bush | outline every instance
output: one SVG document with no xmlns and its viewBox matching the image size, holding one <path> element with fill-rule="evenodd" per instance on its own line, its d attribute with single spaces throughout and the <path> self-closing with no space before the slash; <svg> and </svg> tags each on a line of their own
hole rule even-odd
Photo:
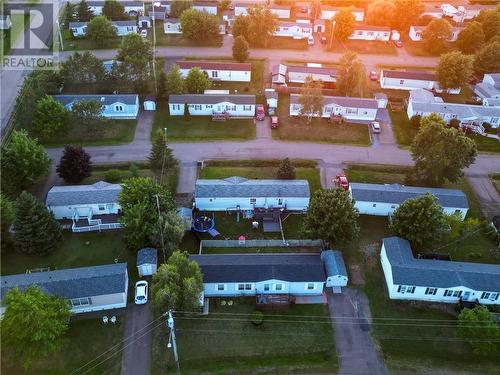
<svg viewBox="0 0 500 375">
<path fill-rule="evenodd" d="M 129 170 L 131 177 L 138 177 L 139 175 L 139 168 L 136 164 L 132 163 L 129 168 Z"/>
<path fill-rule="evenodd" d="M 117 183 L 122 179 L 122 175 L 120 171 L 116 169 L 112 169 L 105 173 L 104 180 L 109 183 Z"/>
<path fill-rule="evenodd" d="M 449 127 L 453 128 L 458 129 L 460 124 L 460 120 L 456 118 L 452 118 L 454 119 L 451 119 L 449 123 Z"/>
<path fill-rule="evenodd" d="M 492 125 L 489 123 L 486 122 L 482 124 L 483 128 L 484 126 L 485 132 L 490 133 L 492 130 Z"/>
<path fill-rule="evenodd" d="M 419 115 L 414 115 L 410 120 L 410 124 L 411 126 L 416 128 L 420 127 L 421 120 L 421 116 Z"/>
<path fill-rule="evenodd" d="M 251 318 L 251 323 L 255 326 L 259 326 L 263 323 L 264 319 L 264 315 L 262 311 L 256 310 L 252 313 Z"/>
</svg>

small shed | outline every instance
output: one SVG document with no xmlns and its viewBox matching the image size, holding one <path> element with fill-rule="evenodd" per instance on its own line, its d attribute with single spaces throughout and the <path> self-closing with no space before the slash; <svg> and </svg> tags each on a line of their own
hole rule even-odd
<svg viewBox="0 0 500 375">
<path fill-rule="evenodd" d="M 139 16 L 138 19 L 138 24 L 139 28 L 145 28 L 143 29 L 150 28 L 151 28 L 151 17 L 147 16 Z"/>
<path fill-rule="evenodd" d="M 155 111 L 156 109 L 156 98 L 153 96 L 147 96 L 144 100 L 143 106 L 145 111 Z"/>
<path fill-rule="evenodd" d="M 158 260 L 157 255 L 157 249 L 151 248 L 144 248 L 139 250 L 137 254 L 137 263 L 138 273 L 140 277 L 145 276 L 150 276 L 156 273 Z"/>
<path fill-rule="evenodd" d="M 326 250 L 321 253 L 321 258 L 323 262 L 326 272 L 327 276 L 326 285 L 328 287 L 332 287 L 334 293 L 341 293 L 341 287 L 347 286 L 348 278 L 346 269 L 344 261 L 342 255 L 340 251 Z"/>
<path fill-rule="evenodd" d="M 191 208 L 184 207 L 180 207 L 177 209 L 177 213 L 180 217 L 184 225 L 184 229 L 187 231 L 191 230 L 193 217 Z"/>
</svg>

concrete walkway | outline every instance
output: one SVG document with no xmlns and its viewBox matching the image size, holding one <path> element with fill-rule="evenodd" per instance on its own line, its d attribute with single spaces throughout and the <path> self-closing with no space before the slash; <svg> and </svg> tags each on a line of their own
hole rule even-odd
<svg viewBox="0 0 500 375">
<path fill-rule="evenodd" d="M 349 288 L 345 288 L 342 294 L 333 294 L 329 289 L 327 295 L 328 305 L 334 331 L 336 348 L 339 360 L 339 375 L 389 375 L 389 372 L 370 334 L 370 320 L 371 315 L 367 298 L 362 292 Z"/>
<path fill-rule="evenodd" d="M 122 358 L 121 375 L 150 375 L 151 371 L 151 346 L 152 336 L 150 324 L 152 319 L 152 315 L 149 304 L 143 305 L 138 305 L 131 303 L 127 306 L 124 334 L 124 347 Z"/>
</svg>

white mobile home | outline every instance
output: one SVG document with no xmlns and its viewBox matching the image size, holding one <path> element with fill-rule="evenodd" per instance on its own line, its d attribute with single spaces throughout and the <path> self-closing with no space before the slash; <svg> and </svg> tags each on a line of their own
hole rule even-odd
<svg viewBox="0 0 500 375">
<path fill-rule="evenodd" d="M 422 196 L 427 193 L 434 195 L 438 199 L 438 203 L 443 209 L 446 214 L 459 214 L 463 221 L 468 211 L 468 203 L 466 195 L 463 191 L 455 189 L 429 188 L 406 186 L 398 184 L 379 184 L 357 183 L 350 183 L 349 188 L 349 192 L 360 214 L 366 215 L 383 216 L 392 215 L 397 208 L 407 200 L 416 198 Z"/>
<path fill-rule="evenodd" d="M 83 37 L 86 35 L 88 22 L 69 22 L 69 30 L 70 30 L 73 37 Z"/>
<path fill-rule="evenodd" d="M 279 19 L 290 19 L 291 7 L 291 6 L 274 4 L 270 6 L 270 11 Z"/>
<path fill-rule="evenodd" d="M 483 80 L 474 87 L 474 91 L 477 95 L 479 97 L 484 99 L 487 98 L 500 99 L 500 73 L 490 73 L 488 74 L 484 74 Z"/>
<path fill-rule="evenodd" d="M 337 73 L 336 68 L 323 67 L 319 66 L 287 66 L 288 82 L 298 84 L 304 84 L 307 77 L 311 77 L 313 81 L 320 82 L 331 85 L 336 83 Z"/>
<path fill-rule="evenodd" d="M 321 7 L 321 19 L 331 21 L 335 16 L 342 8 L 340 7 L 326 6 L 326 5 Z M 355 18 L 356 22 L 362 22 L 364 19 L 364 9 L 360 8 L 355 8 L 352 12 Z"/>
<path fill-rule="evenodd" d="M 408 240 L 397 237 L 383 238 L 380 257 L 390 299 L 405 300 L 416 300 L 433 302 L 456 303 L 461 300 L 488 305 L 498 304 L 500 291 L 500 265 L 462 262 L 428 259 L 419 259 L 414 257 Z"/>
<path fill-rule="evenodd" d="M 211 1 L 194 1 L 192 4 L 192 8 L 196 10 L 201 12 L 205 12 L 213 15 L 217 15 L 217 2 Z"/>
<path fill-rule="evenodd" d="M 139 1 L 118 1 L 124 8 L 125 13 L 130 16 L 134 16 L 143 15 L 145 10 L 143 2 Z M 88 1 L 87 3 L 94 15 L 97 16 L 102 15 L 104 5 L 106 1 Z"/>
<path fill-rule="evenodd" d="M 280 295 L 289 296 L 295 299 L 295 303 L 325 303 L 323 292 L 327 276 L 319 253 L 315 254 L 298 253 L 282 254 L 265 253 L 261 254 L 224 254 L 202 255 L 192 255 L 188 258 L 200 266 L 203 275 L 204 291 L 204 297 L 229 297 L 262 296 L 264 301 L 267 295 Z"/>
<path fill-rule="evenodd" d="M 71 111 L 74 103 L 80 101 L 85 100 L 89 101 L 90 100 L 96 101 L 102 105 L 102 116 L 111 119 L 136 119 L 139 111 L 139 99 L 138 95 L 129 94 L 97 95 L 84 95 L 76 94 L 74 95 L 69 94 L 65 95 L 54 95 L 53 98 L 64 106 L 67 110 Z"/>
<path fill-rule="evenodd" d="M 8 291 L 15 288 L 24 290 L 30 286 L 35 285 L 49 295 L 61 297 L 67 300 L 70 306 L 71 312 L 75 314 L 123 308 L 127 305 L 128 282 L 127 263 L 118 263 L 105 265 L 29 273 L 2 276 L 2 282 L 0 288 L 2 301 Z M 0 315 L 4 314 L 6 306 L 0 306 Z"/>
<path fill-rule="evenodd" d="M 274 36 L 285 37 L 290 37 L 294 39 L 306 39 L 312 35 L 313 24 L 302 23 L 296 22 L 284 21 L 278 23 L 278 27 L 274 33 Z"/>
<path fill-rule="evenodd" d="M 444 90 L 440 89 L 437 78 L 437 74 L 424 71 L 406 71 L 386 70 L 382 70 L 379 81 L 381 88 L 387 89 L 406 90 L 411 91 L 409 90 L 420 89 L 433 90 L 437 92 L 443 92 Z M 449 89 L 445 91 L 450 94 L 459 94 L 462 89 L 459 88 L 455 89 Z"/>
<path fill-rule="evenodd" d="M 90 185 L 53 186 L 49 191 L 46 200 L 46 206 L 53 214 L 56 220 L 72 220 L 73 224 L 71 229 L 75 232 L 99 231 L 105 229 L 115 229 L 123 226 L 119 221 L 119 215 L 122 211 L 118 201 L 118 196 L 122 189 L 120 184 L 112 184 L 102 181 Z"/>
<path fill-rule="evenodd" d="M 342 287 L 347 286 L 348 281 L 348 277 L 346 267 L 342 255 L 340 251 L 326 250 L 321 252 L 321 258 L 324 264 L 327 274 L 326 287 L 332 287 L 334 292 L 340 292 Z"/>
<path fill-rule="evenodd" d="M 356 24 L 355 29 L 348 39 L 355 40 L 378 41 L 387 41 L 391 40 L 391 30 L 389 27 L 381 26 L 366 25 L 362 24 Z M 399 33 L 394 33 L 392 40 L 399 40 Z"/>
<path fill-rule="evenodd" d="M 185 95 L 169 95 L 169 113 L 173 116 L 179 116 L 184 114 L 184 110 L 185 104 L 187 104 L 191 115 L 198 116 L 211 116 L 215 114 L 226 114 L 231 117 L 255 117 L 255 106 L 256 100 L 255 95 L 206 94 L 189 94 Z"/>
<path fill-rule="evenodd" d="M 426 26 L 410 26 L 409 33 L 409 38 L 413 41 L 421 41 L 423 32 L 425 30 Z M 453 27 L 452 29 L 452 33 L 449 39 L 447 40 L 450 42 L 455 42 L 457 39 L 460 32 L 465 28 L 461 27 Z"/>
<path fill-rule="evenodd" d="M 234 4 L 234 16 L 236 17 L 242 15 L 246 16 L 247 14 L 248 16 L 248 9 L 252 7 L 252 5 L 247 3 L 236 3 L 238 4 Z"/>
<path fill-rule="evenodd" d="M 112 24 L 116 31 L 118 37 L 119 36 L 124 36 L 128 34 L 137 33 L 138 31 L 138 27 L 135 21 L 112 21 Z"/>
<path fill-rule="evenodd" d="M 341 116 L 348 121 L 374 121 L 377 117 L 378 108 L 383 108 L 382 103 L 374 99 L 328 96 L 324 96 L 323 109 L 322 113 L 313 115 L 316 117 L 329 118 L 337 116 Z M 302 107 L 299 101 L 300 94 L 290 94 L 290 108 L 289 112 L 290 116 L 299 116 Z"/>
<path fill-rule="evenodd" d="M 181 75 L 186 78 L 191 68 L 197 67 L 206 72 L 209 78 L 214 81 L 251 82 L 251 75 L 252 65 L 248 63 L 219 62 L 213 61 L 179 61 L 175 63 L 179 66 Z"/>
<path fill-rule="evenodd" d="M 281 208 L 291 211 L 306 211 L 309 205 L 310 193 L 308 180 L 252 180 L 240 177 L 231 177 L 224 179 L 197 179 L 195 186 L 195 191 L 194 195 L 196 208 L 200 210 L 209 211 L 251 211 L 257 208 L 262 208 L 266 209 L 275 208 Z"/>
<path fill-rule="evenodd" d="M 166 18 L 164 21 L 164 33 L 167 34 L 182 34 L 181 25 L 180 20 L 177 18 Z"/>
</svg>

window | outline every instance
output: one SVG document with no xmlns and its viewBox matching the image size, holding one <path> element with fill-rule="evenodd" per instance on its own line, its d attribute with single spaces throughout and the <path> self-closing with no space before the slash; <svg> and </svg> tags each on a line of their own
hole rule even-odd
<svg viewBox="0 0 500 375">
<path fill-rule="evenodd" d="M 245 284 L 238 284 L 238 288 L 236 288 L 240 291 L 248 290 L 252 290 L 252 284 L 247 283 Z"/>
<path fill-rule="evenodd" d="M 376 204 L 374 202 L 373 207 L 376 207 Z"/>
<path fill-rule="evenodd" d="M 207 104 L 204 106 L 208 109 L 212 109 L 212 105 L 211 104 Z"/>
<path fill-rule="evenodd" d="M 275 284 L 275 290 L 278 291 L 282 291 L 283 289 L 283 284 Z"/>
<path fill-rule="evenodd" d="M 396 208 L 396 205 L 391 205 L 391 208 Z"/>
<path fill-rule="evenodd" d="M 461 297 L 462 291 L 454 291 L 453 293 L 453 297 Z"/>
<path fill-rule="evenodd" d="M 270 289 L 270 284 L 264 284 L 264 291 L 269 291 Z"/>
<path fill-rule="evenodd" d="M 217 284 L 217 290 L 220 291 L 224 291 L 225 289 L 225 284 Z"/>
<path fill-rule="evenodd" d="M 347 108 L 346 111 L 347 114 L 358 114 L 358 109 L 356 108 Z"/>
<path fill-rule="evenodd" d="M 180 104 L 175 104 L 173 105 L 172 106 L 173 110 L 180 110 L 181 108 L 180 109 Z"/>
<path fill-rule="evenodd" d="M 243 108 L 244 111 L 250 111 L 252 110 L 252 106 L 250 105 L 244 105 Z"/>
<path fill-rule="evenodd" d="M 212 78 L 217 78 L 218 76 L 218 71 L 212 71 L 212 75 L 211 73 Z"/>
<path fill-rule="evenodd" d="M 98 207 L 99 211 L 101 211 L 105 210 L 105 205 L 103 204 L 99 204 Z"/>
<path fill-rule="evenodd" d="M 92 304 L 91 298 L 89 297 L 85 297 L 83 298 L 79 298 L 71 299 L 70 301 L 72 306 L 74 307 L 87 306 Z"/>
<path fill-rule="evenodd" d="M 498 299 L 499 293 L 491 293 L 490 298 L 491 301 L 494 301 Z"/>
<path fill-rule="evenodd" d="M 444 295 L 446 297 L 451 297 L 453 295 L 453 291 L 451 290 L 445 290 Z"/>
<path fill-rule="evenodd" d="M 106 204 L 106 209 L 111 210 L 113 209 L 114 205 L 115 204 Z"/>
<path fill-rule="evenodd" d="M 122 112 L 124 111 L 124 107 L 121 105 L 115 105 L 115 107 L 114 107 L 116 112 Z"/>
<path fill-rule="evenodd" d="M 232 111 L 230 110 L 235 111 L 236 111 L 236 105 L 226 105 L 226 110 L 228 111 Z"/>
<path fill-rule="evenodd" d="M 368 36 L 373 36 L 374 34 L 374 32 L 373 31 L 369 31 L 368 34 Z"/>
<path fill-rule="evenodd" d="M 306 288 L 308 290 L 314 290 L 315 288 L 315 283 L 307 283 Z"/>
<path fill-rule="evenodd" d="M 400 285 L 398 288 L 397 292 L 400 293 L 404 294 L 406 293 L 413 294 L 415 291 L 415 286 L 404 286 Z"/>
<path fill-rule="evenodd" d="M 134 27 L 132 26 L 128 26 L 127 29 L 128 32 L 130 32 L 134 31 Z"/>
<path fill-rule="evenodd" d="M 487 292 L 483 292 L 481 296 L 481 299 L 489 299 L 491 294 L 492 293 Z"/>
<path fill-rule="evenodd" d="M 385 37 L 389 36 L 389 33 L 388 32 L 384 32 L 383 34 Z"/>
<path fill-rule="evenodd" d="M 255 205 L 256 203 L 256 198 L 250 198 L 250 204 L 251 204 Z"/>
<path fill-rule="evenodd" d="M 427 295 L 436 295 L 437 289 L 438 288 L 426 288 L 425 293 Z"/>
<path fill-rule="evenodd" d="M 400 82 L 400 85 L 403 85 L 404 84 L 404 80 L 400 80 L 399 84 Z"/>
<path fill-rule="evenodd" d="M 283 203 L 283 199 L 282 198 L 278 198 L 278 205 L 282 205 Z"/>
</svg>

